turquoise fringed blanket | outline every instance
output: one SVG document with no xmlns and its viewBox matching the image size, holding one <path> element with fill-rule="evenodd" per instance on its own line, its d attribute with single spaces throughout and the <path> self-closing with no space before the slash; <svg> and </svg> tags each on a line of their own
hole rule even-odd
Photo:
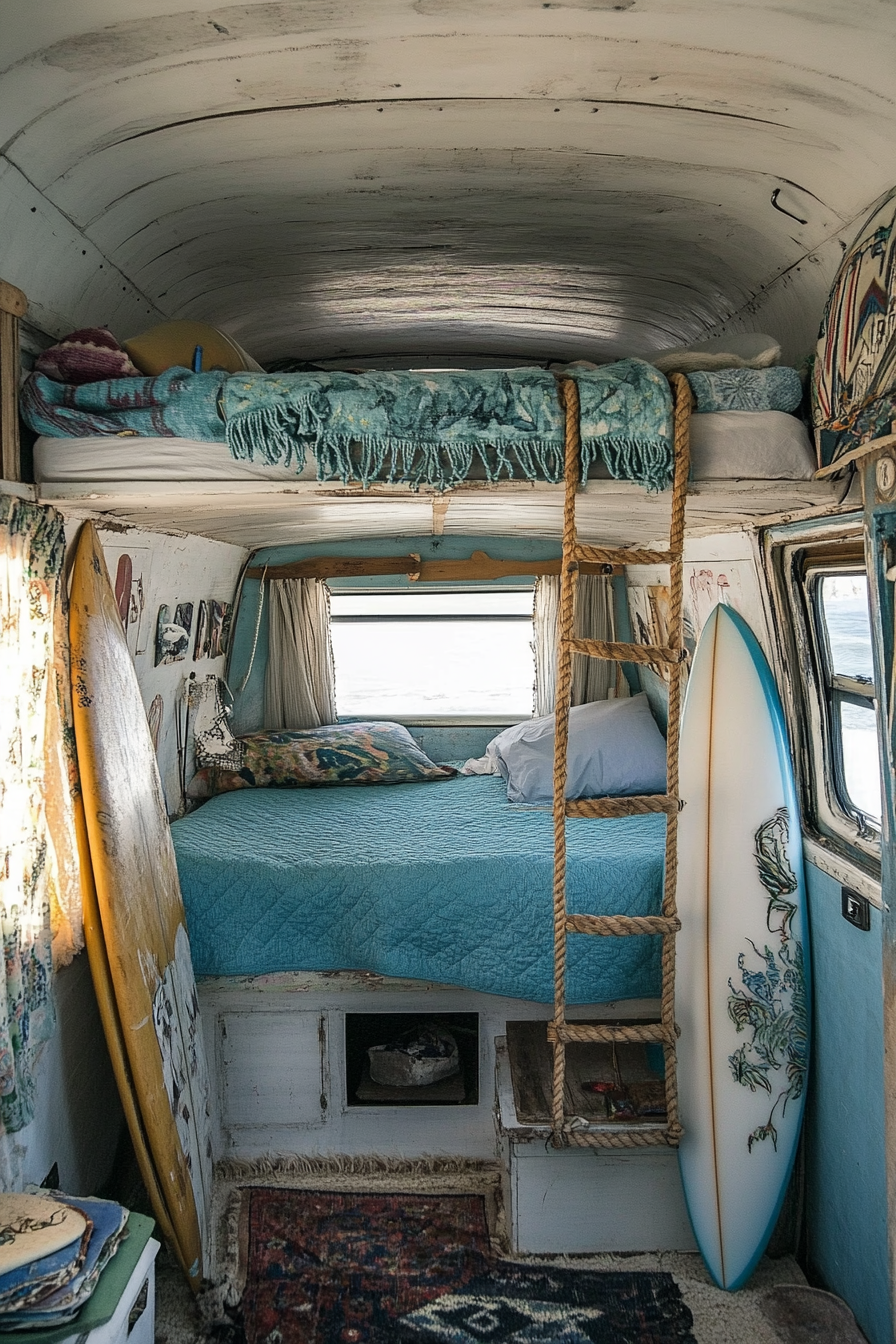
<svg viewBox="0 0 896 1344">
<path fill-rule="evenodd" d="M 77 385 L 62 383 L 38 373 L 30 375 L 22 389 L 20 406 L 23 419 L 36 434 L 54 437 L 79 437 L 99 435 L 133 435 L 139 437 L 177 437 L 207 441 L 223 441 L 225 434 L 219 403 L 222 387 L 229 376 L 224 372 L 193 373 L 184 368 L 173 367 L 157 377 L 122 377 Z"/>
<path fill-rule="evenodd" d="M 63 437 L 104 434 L 163 435 L 205 440 L 226 439 L 234 457 L 302 467 L 307 453 L 315 455 L 320 480 L 388 481 L 448 488 L 468 478 L 474 466 L 481 466 L 487 479 L 520 478 L 558 482 L 563 476 L 565 425 L 554 376 L 542 368 L 436 373 L 193 374 L 185 369 L 172 369 L 157 378 L 119 378 L 72 387 L 35 373 L 22 391 L 22 414 L 35 433 Z M 670 483 L 673 465 L 671 392 L 665 376 L 640 360 L 624 360 L 592 370 L 571 370 L 581 396 L 582 478 L 600 457 L 614 478 L 631 480 L 658 491 Z"/>
<path fill-rule="evenodd" d="M 444 373 L 312 373 L 233 376 L 223 388 L 227 440 L 235 458 L 301 465 L 310 450 L 317 458 L 319 479 L 399 481 L 448 488 L 467 478 L 477 458 L 489 481 L 514 476 L 558 482 L 563 476 L 564 420 L 554 376 L 541 369 Z M 643 361 L 626 360 L 597 369 L 572 373 L 581 393 L 582 477 L 599 454 L 614 477 L 636 481 L 657 490 L 669 484 L 672 470 L 672 404 L 667 379 Z"/>
</svg>

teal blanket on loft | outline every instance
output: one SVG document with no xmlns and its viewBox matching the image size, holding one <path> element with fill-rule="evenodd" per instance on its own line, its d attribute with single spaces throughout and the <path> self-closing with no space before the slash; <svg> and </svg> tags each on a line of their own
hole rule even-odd
<svg viewBox="0 0 896 1344">
<path fill-rule="evenodd" d="M 234 457 L 301 466 L 309 450 L 317 457 L 319 479 L 402 482 L 448 488 L 466 479 L 477 459 L 489 481 L 518 477 L 556 482 L 563 478 L 564 420 L 554 376 L 543 369 L 527 368 L 433 373 L 394 372 L 239 375 L 226 380 L 223 399 L 228 444 Z M 631 359 L 593 369 L 571 371 L 581 394 L 582 478 L 599 455 L 614 478 L 631 480 L 657 491 L 671 482 L 673 461 L 671 392 L 666 378 L 647 362 Z"/>
<path fill-rule="evenodd" d="M 228 375 L 222 372 L 193 373 L 185 368 L 174 367 L 155 377 L 128 377 L 102 380 L 79 385 L 62 383 L 36 372 L 22 386 L 20 405 L 22 417 L 35 434 L 52 437 L 119 436 L 150 437 L 176 437 L 206 441 L 224 441 L 225 433 L 219 398 Z"/>
</svg>

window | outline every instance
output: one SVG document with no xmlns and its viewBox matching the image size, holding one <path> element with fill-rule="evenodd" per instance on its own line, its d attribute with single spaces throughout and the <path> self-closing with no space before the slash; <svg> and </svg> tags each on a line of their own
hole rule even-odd
<svg viewBox="0 0 896 1344">
<path fill-rule="evenodd" d="M 488 722 L 515 721 L 531 716 L 533 709 L 534 661 L 531 586 L 470 591 L 439 590 L 340 592 L 334 583 L 331 587 L 331 632 L 335 665 L 337 708 L 340 717 L 372 716 L 407 719 L 480 718 Z"/>
<path fill-rule="evenodd" d="M 810 566 L 806 574 L 806 591 L 815 620 L 815 630 L 829 738 L 830 780 L 839 805 L 872 837 L 872 827 L 880 830 L 880 768 L 877 753 L 877 723 L 875 711 L 875 680 L 870 649 L 870 619 L 868 607 L 868 579 L 862 570 L 831 570 Z"/>
<path fill-rule="evenodd" d="M 821 572 L 810 577 L 810 593 L 815 613 L 829 715 L 833 780 L 841 807 L 879 829 L 881 820 L 881 789 L 876 722 L 867 577 L 862 571 Z"/>
<path fill-rule="evenodd" d="M 868 587 L 860 517 L 849 516 L 824 522 L 785 525 L 765 532 L 763 542 L 784 672 L 783 691 L 795 761 L 803 825 L 823 848 L 852 862 L 874 879 L 880 876 L 881 785 Z"/>
</svg>

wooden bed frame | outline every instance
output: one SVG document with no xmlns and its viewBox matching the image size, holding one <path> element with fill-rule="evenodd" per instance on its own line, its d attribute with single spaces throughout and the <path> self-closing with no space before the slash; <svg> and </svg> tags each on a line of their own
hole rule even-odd
<svg viewBox="0 0 896 1344">
<path fill-rule="evenodd" d="M 20 367 L 19 344 L 19 320 L 27 313 L 27 300 L 25 294 L 15 286 L 0 279 L 0 479 L 17 482 L 21 480 L 21 464 L 18 405 Z"/>
</svg>

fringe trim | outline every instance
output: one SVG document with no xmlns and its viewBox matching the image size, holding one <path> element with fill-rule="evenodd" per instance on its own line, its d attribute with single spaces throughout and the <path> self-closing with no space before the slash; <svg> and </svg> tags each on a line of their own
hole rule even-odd
<svg viewBox="0 0 896 1344">
<path fill-rule="evenodd" d="M 253 1159 L 223 1159 L 215 1165 L 215 1180 L 238 1184 L 293 1183 L 297 1180 L 334 1179 L 349 1181 L 376 1179 L 407 1182 L 411 1185 L 422 1180 L 436 1180 L 456 1184 L 460 1177 L 481 1188 L 500 1184 L 501 1168 L 498 1163 L 484 1160 L 443 1157 L 427 1157 L 407 1159 L 373 1155 L 350 1155 L 310 1156 L 273 1154 Z"/>
<path fill-rule="evenodd" d="M 373 481 L 407 484 L 416 489 L 425 484 L 444 491 L 466 480 L 477 457 L 489 482 L 519 477 L 556 483 L 563 479 L 564 449 L 559 440 L 536 439 L 505 443 L 443 443 L 382 437 L 329 434 L 310 401 L 296 401 L 234 416 L 225 425 L 231 455 L 238 460 L 261 460 L 270 465 L 290 466 L 294 461 L 297 474 L 303 468 L 308 450 L 316 454 L 319 481 L 340 479 L 344 485 L 358 480 L 366 490 Z M 665 439 L 646 440 L 604 436 L 582 439 L 582 481 L 586 480 L 590 465 L 600 455 L 614 479 L 630 480 L 658 492 L 668 487 L 673 475 L 673 452 L 671 442 Z"/>
<path fill-rule="evenodd" d="M 642 485 L 652 493 L 664 490 L 671 485 L 674 468 L 674 452 L 670 440 L 663 438 L 651 440 L 603 437 L 582 440 L 582 481 L 586 479 L 590 464 L 600 455 L 613 478 L 630 481 Z"/>
</svg>

